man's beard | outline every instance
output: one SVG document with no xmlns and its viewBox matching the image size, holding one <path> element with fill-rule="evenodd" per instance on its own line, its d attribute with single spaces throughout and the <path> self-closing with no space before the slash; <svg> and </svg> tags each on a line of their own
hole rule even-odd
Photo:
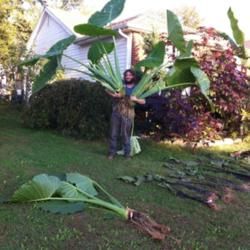
<svg viewBox="0 0 250 250">
<path fill-rule="evenodd" d="M 134 83 L 134 79 L 126 80 L 125 78 L 125 82 L 124 80 L 125 84 L 129 84 Z"/>
</svg>

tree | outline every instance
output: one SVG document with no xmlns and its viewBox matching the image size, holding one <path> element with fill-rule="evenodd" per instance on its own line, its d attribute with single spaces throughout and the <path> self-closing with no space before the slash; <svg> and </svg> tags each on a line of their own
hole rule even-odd
<svg viewBox="0 0 250 250">
<path fill-rule="evenodd" d="M 83 16 L 89 17 L 94 11 L 92 8 L 87 5 L 86 6 L 86 1 L 82 0 L 49 0 L 51 1 L 43 0 L 36 0 L 44 7 L 50 7 L 60 9 L 67 11 L 77 10 Z"/>
<path fill-rule="evenodd" d="M 181 20 L 182 24 L 187 27 L 193 28 L 197 28 L 197 27 L 201 26 L 202 19 L 197 11 L 195 7 L 191 6 L 184 6 L 176 10 L 176 13 Z"/>
<path fill-rule="evenodd" d="M 17 72 L 17 66 L 20 61 L 21 57 L 25 56 L 26 52 L 26 44 L 29 38 L 32 31 L 32 26 L 34 25 L 36 18 L 34 20 L 34 15 L 37 14 L 38 10 L 35 4 L 32 0 L 22 0 L 24 1 L 16 0 L 8 0 L 6 1 L 0 0 L 0 64 L 4 69 L 9 78 L 14 78 Z"/>
<path fill-rule="evenodd" d="M 43 6 L 47 6 L 62 9 L 66 10 L 70 10 L 74 9 L 79 8 L 84 4 L 84 0 L 53 0 L 49 1 L 43 0 L 38 0 L 38 2 Z"/>
<path fill-rule="evenodd" d="M 15 36 L 17 32 L 16 28 L 12 20 L 11 19 L 11 15 L 13 11 L 13 6 L 10 1 L 8 1 L 0 0 L 0 64 L 4 67 L 6 67 L 7 62 L 10 55 L 10 52 L 13 47 L 15 43 Z"/>
</svg>

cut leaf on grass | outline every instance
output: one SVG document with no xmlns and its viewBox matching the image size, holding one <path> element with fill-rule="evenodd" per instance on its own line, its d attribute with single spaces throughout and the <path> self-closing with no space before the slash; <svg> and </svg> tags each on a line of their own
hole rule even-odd
<svg viewBox="0 0 250 250">
<path fill-rule="evenodd" d="M 91 195 L 96 196 L 98 193 L 95 188 L 91 179 L 86 176 L 84 176 L 78 173 L 68 173 L 70 174 L 66 174 L 66 178 L 67 182 L 74 184 L 76 187 L 87 193 Z"/>
<path fill-rule="evenodd" d="M 19 188 L 14 194 L 11 200 L 13 202 L 27 202 L 36 201 L 40 208 L 46 211 L 54 213 L 73 213 L 81 211 L 84 209 L 84 205 L 88 205 L 90 207 L 101 208 L 114 213 L 120 217 L 134 224 L 139 228 L 151 236 L 153 239 L 162 240 L 169 234 L 169 228 L 163 225 L 157 223 L 142 213 L 122 206 L 120 202 L 113 197 L 102 187 L 96 182 L 87 177 L 77 173 L 68 173 L 66 176 L 66 181 L 62 181 L 57 177 L 44 174 L 36 176 L 30 181 Z M 109 199 L 109 201 L 96 197 L 97 193 L 94 186 L 98 187 Z M 43 202 L 40 205 L 39 202 Z"/>
<path fill-rule="evenodd" d="M 57 177 L 53 176 L 49 176 L 46 174 L 42 174 L 34 177 L 32 180 L 25 184 L 20 187 L 14 194 L 12 198 L 12 201 L 17 202 L 23 202 L 45 200 L 53 196 L 61 184 L 59 179 Z"/>
<path fill-rule="evenodd" d="M 120 180 L 124 180 L 122 181 L 129 183 L 134 183 L 135 182 L 135 178 L 130 176 L 122 176 L 117 178 Z"/>
<path fill-rule="evenodd" d="M 71 214 L 83 211 L 84 209 L 84 203 L 82 202 L 78 202 L 70 203 L 66 201 L 48 201 L 46 202 L 45 202 L 37 204 L 37 207 L 47 212 L 53 213 L 56 214 Z"/>
</svg>

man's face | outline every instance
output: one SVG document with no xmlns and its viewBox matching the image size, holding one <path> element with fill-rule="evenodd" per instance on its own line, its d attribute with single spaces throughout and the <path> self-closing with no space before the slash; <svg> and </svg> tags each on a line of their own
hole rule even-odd
<svg viewBox="0 0 250 250">
<path fill-rule="evenodd" d="M 126 72 L 125 77 L 124 76 L 125 80 L 124 78 L 126 84 L 129 84 L 134 82 L 134 75 L 130 72 Z"/>
</svg>

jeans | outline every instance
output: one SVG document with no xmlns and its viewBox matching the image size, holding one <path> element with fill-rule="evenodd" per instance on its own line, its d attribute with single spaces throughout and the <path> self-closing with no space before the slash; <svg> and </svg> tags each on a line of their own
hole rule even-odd
<svg viewBox="0 0 250 250">
<path fill-rule="evenodd" d="M 124 116 L 120 114 L 117 112 L 113 111 L 111 118 L 111 130 L 109 146 L 109 154 L 111 155 L 115 155 L 117 151 L 117 142 L 119 137 L 121 136 L 124 152 L 125 156 L 129 156 L 130 154 L 131 148 L 130 141 L 132 126 L 132 119 Z"/>
</svg>

